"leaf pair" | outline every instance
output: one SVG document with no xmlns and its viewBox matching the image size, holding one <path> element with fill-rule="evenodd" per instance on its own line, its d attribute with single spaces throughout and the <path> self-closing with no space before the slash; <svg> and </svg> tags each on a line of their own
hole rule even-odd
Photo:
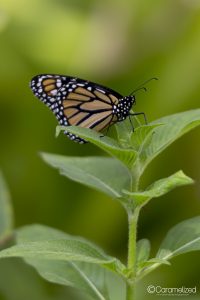
<svg viewBox="0 0 200 300">
<path fill-rule="evenodd" d="M 198 216 L 193 218 L 192 218 L 182 222 L 173 227 L 167 234 L 162 243 L 157 253 L 155 258 L 149 260 L 150 246 L 150 242 L 146 239 L 138 242 L 138 256 L 137 260 L 138 264 L 138 280 L 162 264 L 169 264 L 169 260 L 170 260 L 176 256 L 189 252 L 194 251 L 200 250 L 200 217 Z"/>
<path fill-rule="evenodd" d="M 31 265 L 48 281 L 64 285 L 75 287 L 83 291 L 92 297 L 92 299 L 108 299 L 106 295 L 105 278 L 108 269 L 117 274 L 126 277 L 126 269 L 120 261 L 105 254 L 102 250 L 88 242 L 80 238 L 76 238 L 68 235 L 60 231 L 41 225 L 31 225 L 20 228 L 16 231 L 17 245 L 0 252 L 0 258 L 11 257 L 21 257 L 25 258 L 26 262 Z M 169 264 L 169 260 L 176 256 L 187 252 L 200 250 L 200 217 L 196 217 L 179 223 L 168 232 L 161 245 L 155 258 L 149 259 L 150 253 L 150 243 L 147 239 L 140 240 L 137 244 L 137 278 L 141 278 L 162 264 Z"/>
<path fill-rule="evenodd" d="M 158 180 L 145 190 L 140 192 L 130 192 L 131 186 L 131 174 L 126 167 L 116 160 L 112 158 L 102 157 L 68 157 L 59 155 L 42 153 L 42 158 L 49 164 L 54 167 L 59 169 L 61 174 L 73 180 L 98 190 L 114 198 L 118 198 L 124 202 L 124 198 L 128 197 L 132 199 L 134 205 L 143 205 L 151 199 L 157 197 L 159 197 L 167 193 L 176 187 L 193 183 L 193 180 L 180 171 L 166 178 Z"/>
</svg>

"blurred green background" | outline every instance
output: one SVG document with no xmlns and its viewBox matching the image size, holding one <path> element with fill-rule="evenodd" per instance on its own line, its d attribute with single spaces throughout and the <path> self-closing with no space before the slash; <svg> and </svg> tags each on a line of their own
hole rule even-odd
<svg viewBox="0 0 200 300">
<path fill-rule="evenodd" d="M 56 73 L 75 76 L 103 84 L 125 95 L 149 78 L 157 76 L 160 81 L 149 83 L 147 93 L 138 92 L 136 111 L 144 111 L 150 121 L 165 115 L 199 107 L 200 97 L 200 0 L 136 0 L 132 1 L 112 0 L 102 1 L 82 0 L 17 0 L 0 0 L 0 164 L 10 188 L 15 212 L 15 223 L 17 227 L 32 223 L 40 223 L 61 229 L 71 234 L 84 236 L 102 247 L 110 254 L 115 255 L 125 262 L 127 247 L 127 225 L 126 214 L 118 203 L 98 192 L 89 189 L 60 176 L 56 170 L 52 169 L 41 160 L 38 153 L 42 151 L 67 155 L 102 155 L 101 151 L 90 145 L 79 145 L 61 135 L 55 140 L 56 120 L 48 108 L 35 98 L 29 88 L 29 81 L 34 75 L 42 73 Z M 180 221 L 200 214 L 200 129 L 196 129 L 174 144 L 149 166 L 143 180 L 144 187 L 155 180 L 181 169 L 196 181 L 195 185 L 177 189 L 166 196 L 152 201 L 142 212 L 139 224 L 139 238 L 149 238 L 152 243 L 152 255 L 155 253 L 167 230 Z M 39 277 L 36 272 L 21 261 L 13 260 L 0 261 L 0 300 L 47 299 L 56 300 L 84 298 L 71 289 L 49 284 Z M 200 253 L 193 253 L 178 257 L 172 261 L 172 267 L 163 266 L 148 276 L 138 289 L 140 299 L 151 299 L 145 290 L 149 283 L 167 287 L 196 286 L 200 292 Z"/>
</svg>

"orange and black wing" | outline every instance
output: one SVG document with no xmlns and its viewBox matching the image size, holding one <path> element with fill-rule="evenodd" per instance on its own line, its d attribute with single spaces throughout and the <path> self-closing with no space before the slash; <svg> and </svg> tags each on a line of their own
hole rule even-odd
<svg viewBox="0 0 200 300">
<path fill-rule="evenodd" d="M 31 88 L 34 94 L 52 110 L 56 116 L 60 124 L 65 126 L 69 126 L 73 125 L 93 129 L 97 131 L 100 131 L 116 122 L 117 121 L 116 117 L 113 113 L 113 107 L 118 104 L 119 99 L 123 97 L 116 92 L 108 88 L 91 82 L 76 78 L 58 75 L 38 75 L 31 80 Z M 81 138 L 68 132 L 64 132 L 72 140 L 82 143 L 86 142 Z"/>
</svg>

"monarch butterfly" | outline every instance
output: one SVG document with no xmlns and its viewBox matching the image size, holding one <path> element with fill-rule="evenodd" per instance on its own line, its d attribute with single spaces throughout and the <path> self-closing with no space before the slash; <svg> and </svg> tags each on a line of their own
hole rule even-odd
<svg viewBox="0 0 200 300">
<path fill-rule="evenodd" d="M 74 125 L 93 129 L 98 132 L 118 122 L 125 120 L 128 116 L 133 115 L 145 114 L 143 113 L 137 113 L 131 114 L 130 112 L 131 108 L 135 102 L 135 96 L 131 94 L 124 97 L 115 91 L 111 89 L 95 83 L 77 78 L 68 76 L 48 74 L 43 74 L 33 77 L 30 83 L 30 86 L 35 96 L 39 98 L 43 102 L 53 111 L 60 125 L 67 126 Z M 65 133 L 70 139 L 80 143 L 85 143 L 85 140 L 69 132 L 65 131 Z"/>
</svg>

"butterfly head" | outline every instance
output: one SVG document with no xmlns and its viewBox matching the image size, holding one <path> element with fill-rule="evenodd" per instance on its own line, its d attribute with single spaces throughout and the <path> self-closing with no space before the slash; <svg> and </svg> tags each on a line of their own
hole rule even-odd
<svg viewBox="0 0 200 300">
<path fill-rule="evenodd" d="M 129 114 L 132 107 L 135 103 L 135 96 L 131 95 L 130 96 L 126 96 L 120 99 L 117 105 L 114 105 L 113 110 L 113 115 L 114 113 L 117 117 L 118 121 L 122 121 L 126 119 Z"/>
</svg>

